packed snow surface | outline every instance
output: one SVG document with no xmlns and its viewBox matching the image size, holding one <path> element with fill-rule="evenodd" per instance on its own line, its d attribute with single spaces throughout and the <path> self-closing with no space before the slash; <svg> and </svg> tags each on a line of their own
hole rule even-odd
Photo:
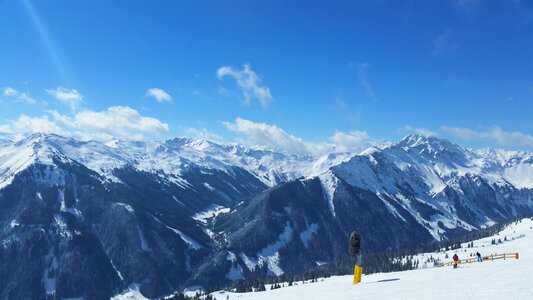
<svg viewBox="0 0 533 300">
<path fill-rule="evenodd" d="M 498 253 L 506 253 L 519 252 L 520 259 L 513 259 L 486 261 L 479 263 L 462 264 L 457 270 L 450 267 L 430 267 L 408 271 L 363 275 L 362 282 L 356 286 L 352 285 L 353 276 L 339 276 L 322 279 L 315 283 L 309 283 L 303 284 L 299 282 L 294 286 L 262 292 L 244 293 L 240 294 L 225 292 L 217 292 L 212 294 L 217 299 L 228 299 L 251 300 L 275 299 L 280 300 L 309 299 L 407 299 L 411 300 L 422 299 L 533 299 L 533 220 L 525 219 L 511 225 L 495 236 L 474 241 L 474 248 L 463 248 L 456 250 L 460 258 L 468 258 L 470 254 L 479 251 L 483 256 Z M 424 254 L 424 257 L 444 256 L 445 252 Z M 490 244 L 492 239 L 501 239 L 503 243 L 495 245 Z M 448 251 L 450 258 L 454 251 Z"/>
</svg>

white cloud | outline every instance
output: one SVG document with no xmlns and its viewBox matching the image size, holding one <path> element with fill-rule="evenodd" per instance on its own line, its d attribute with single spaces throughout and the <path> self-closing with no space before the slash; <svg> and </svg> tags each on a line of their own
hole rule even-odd
<svg viewBox="0 0 533 300">
<path fill-rule="evenodd" d="M 166 102 L 170 102 L 172 101 L 172 97 L 165 91 L 159 88 L 151 88 L 147 90 L 145 96 L 148 97 L 153 97 L 157 102 L 161 103 Z"/>
<path fill-rule="evenodd" d="M 466 128 L 445 126 L 442 126 L 441 129 L 446 132 L 454 136 L 464 140 L 484 140 L 496 143 L 500 145 L 515 147 L 533 147 L 533 136 L 516 131 L 512 132 L 502 130 L 499 126 L 494 126 L 484 131 L 478 131 Z"/>
<path fill-rule="evenodd" d="M 263 107 L 267 106 L 273 99 L 270 90 L 267 86 L 261 86 L 260 83 L 261 80 L 258 75 L 254 72 L 249 64 L 244 64 L 243 68 L 242 70 L 238 70 L 230 66 L 226 66 L 220 67 L 217 71 L 217 77 L 222 80 L 225 76 L 229 76 L 235 79 L 243 94 L 244 98 L 244 103 L 248 105 L 254 97 L 260 102 Z"/>
<path fill-rule="evenodd" d="M 305 153 L 309 152 L 303 140 L 287 133 L 282 129 L 275 125 L 271 125 L 264 123 L 257 123 L 247 120 L 241 118 L 237 118 L 234 123 L 227 122 L 223 122 L 223 125 L 229 130 L 235 132 L 244 134 L 247 138 L 249 144 L 266 146 L 284 150 L 293 153 Z"/>
<path fill-rule="evenodd" d="M 409 125 L 407 125 L 400 129 L 400 131 L 404 132 L 413 133 L 425 136 L 438 136 L 438 133 L 429 129 L 425 128 L 416 128 Z"/>
<path fill-rule="evenodd" d="M 15 96 L 19 93 L 16 90 L 10 87 L 6 87 L 5 89 L 4 87 L 4 92 L 3 92 L 5 96 L 10 96 L 8 97 Z"/>
<path fill-rule="evenodd" d="M 30 117 L 24 114 L 19 116 L 19 118 L 0 125 L 0 133 L 5 134 L 16 140 L 20 139 L 24 137 L 33 133 L 40 132 L 48 133 L 65 134 L 65 132 L 54 122 L 50 120 L 46 115 L 39 117 Z"/>
<path fill-rule="evenodd" d="M 83 96 L 75 89 L 68 89 L 60 86 L 55 89 L 47 89 L 46 92 L 64 104 L 70 107 L 73 111 L 77 109 L 78 105 L 82 102 L 83 98 Z"/>
<path fill-rule="evenodd" d="M 20 92 L 15 89 L 10 87 L 7 87 L 3 89 L 3 95 L 9 97 L 13 97 L 15 98 L 17 102 L 19 102 L 27 104 L 35 104 L 36 100 L 30 96 L 28 92 Z"/>
<path fill-rule="evenodd" d="M 351 131 L 347 133 L 340 131 L 336 130 L 334 135 L 329 138 L 329 139 L 333 144 L 336 150 L 340 151 L 349 152 L 353 152 L 361 149 L 364 147 L 368 146 L 368 133 L 365 131 Z"/>
<path fill-rule="evenodd" d="M 303 140 L 303 139 L 290 134 L 275 125 L 254 122 L 240 118 L 238 118 L 233 122 L 223 122 L 223 124 L 228 130 L 242 134 L 247 138 L 238 142 L 245 144 L 264 146 L 285 151 L 291 153 L 321 155 L 334 151 L 339 151 L 356 152 L 369 145 L 368 140 L 368 134 L 363 131 L 351 131 L 347 133 L 338 131 L 325 142 L 312 142 Z"/>
<path fill-rule="evenodd" d="M 15 139 L 19 139 L 22 137 L 32 133 L 39 132 L 56 133 L 61 135 L 74 137 L 86 140 L 92 139 L 101 140 L 107 140 L 113 137 L 125 139 L 140 140 L 148 137 L 166 135 L 169 131 L 168 124 L 162 122 L 157 119 L 140 115 L 138 111 L 126 106 L 113 106 L 104 111 L 97 112 L 89 110 L 85 110 L 78 112 L 71 116 L 67 115 L 63 115 L 56 111 L 47 111 L 45 116 L 39 117 L 29 117 L 25 115 L 21 115 L 18 119 L 9 121 L 0 125 L 0 132 L 10 135 Z"/>
</svg>

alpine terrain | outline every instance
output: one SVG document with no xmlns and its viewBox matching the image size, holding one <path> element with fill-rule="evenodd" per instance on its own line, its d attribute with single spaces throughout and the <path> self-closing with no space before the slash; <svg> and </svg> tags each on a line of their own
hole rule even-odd
<svg viewBox="0 0 533 300">
<path fill-rule="evenodd" d="M 52 134 L 34 134 L 19 141 L 0 140 L 0 299 L 28 299 L 63 298 L 108 299 L 136 285 L 145 297 L 160 297 L 191 286 L 211 287 L 222 286 L 247 276 L 293 273 L 347 257 L 347 238 L 353 229 L 362 234 L 364 251 L 372 252 L 417 245 L 454 237 L 508 219 L 533 212 L 533 153 L 490 149 L 467 149 L 440 138 L 411 135 L 398 142 L 377 145 L 359 153 L 330 153 L 322 157 L 289 154 L 267 148 L 247 147 L 179 137 L 160 142 L 112 140 L 106 143 L 79 140 Z"/>
</svg>

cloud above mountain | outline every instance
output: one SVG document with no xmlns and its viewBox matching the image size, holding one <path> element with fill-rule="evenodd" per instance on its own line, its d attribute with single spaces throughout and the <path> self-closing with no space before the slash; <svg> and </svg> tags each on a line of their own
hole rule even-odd
<svg viewBox="0 0 533 300">
<path fill-rule="evenodd" d="M 236 118 L 234 122 L 223 122 L 223 124 L 228 130 L 242 134 L 246 137 L 245 143 L 249 144 L 266 146 L 285 150 L 289 152 L 305 153 L 309 150 L 306 144 L 302 139 L 289 134 L 277 126 L 264 123 L 258 123 L 248 120 L 240 118 Z"/>
<path fill-rule="evenodd" d="M 92 139 L 99 140 L 108 140 L 114 137 L 123 139 L 140 140 L 150 137 L 159 137 L 169 133 L 169 125 L 155 118 L 141 115 L 138 111 L 130 107 L 124 106 L 113 106 L 101 111 L 94 111 L 85 109 L 72 115 L 62 114 L 55 110 L 46 111 L 45 114 L 39 117 L 31 117 L 26 115 L 22 115 L 15 119 L 0 125 L 0 132 L 15 139 L 19 139 L 30 134 L 38 132 L 54 133 L 66 136 L 74 137 L 86 140 Z"/>
<path fill-rule="evenodd" d="M 497 126 L 493 126 L 489 129 L 480 131 L 466 128 L 449 126 L 442 126 L 441 129 L 451 135 L 460 139 L 470 141 L 480 140 L 487 141 L 499 144 L 499 145 L 515 147 L 533 147 L 533 136 L 516 131 L 506 131 Z"/>
<path fill-rule="evenodd" d="M 325 141 L 319 142 L 312 142 L 288 133 L 281 128 L 275 125 L 265 123 L 255 122 L 241 118 L 236 118 L 234 122 L 223 122 L 223 124 L 228 130 L 240 134 L 243 138 L 238 141 L 249 146 L 257 145 L 270 147 L 292 153 L 319 155 L 335 151 L 342 151 L 357 152 L 369 146 L 369 137 L 367 132 L 363 131 L 353 131 L 347 132 L 337 131 Z"/>
</svg>

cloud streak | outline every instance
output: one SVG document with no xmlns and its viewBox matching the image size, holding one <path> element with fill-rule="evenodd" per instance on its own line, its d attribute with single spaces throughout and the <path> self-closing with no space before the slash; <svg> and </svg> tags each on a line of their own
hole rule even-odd
<svg viewBox="0 0 533 300">
<path fill-rule="evenodd" d="M 267 86 L 261 85 L 261 80 L 259 76 L 253 71 L 250 64 L 244 64 L 243 69 L 239 70 L 230 66 L 226 66 L 220 67 L 217 71 L 217 77 L 221 80 L 225 77 L 229 76 L 234 79 L 241 90 L 244 98 L 244 104 L 249 105 L 252 99 L 257 99 L 263 107 L 266 107 L 273 99 L 272 95 L 269 88 Z"/>
</svg>

